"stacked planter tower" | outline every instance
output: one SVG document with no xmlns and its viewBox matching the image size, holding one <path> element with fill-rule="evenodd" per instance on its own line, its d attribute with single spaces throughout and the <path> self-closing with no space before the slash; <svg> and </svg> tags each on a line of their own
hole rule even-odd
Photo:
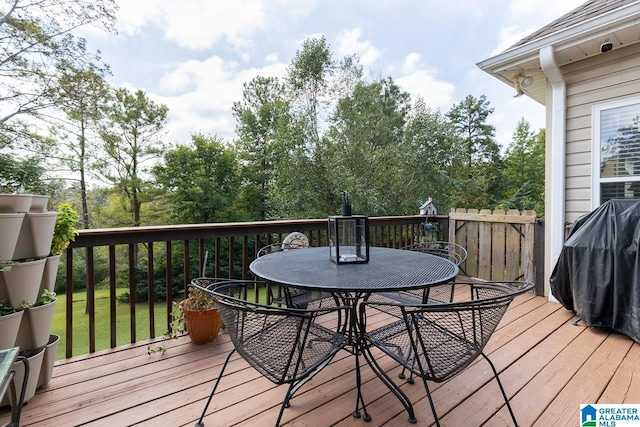
<svg viewBox="0 0 640 427">
<path fill-rule="evenodd" d="M 29 371 L 24 398 L 25 403 L 33 396 L 37 388 L 44 386 L 50 381 L 59 337 L 50 333 L 55 306 L 53 290 L 60 256 L 51 256 L 50 253 L 57 212 L 47 211 L 48 196 L 20 194 L 0 194 L 0 301 L 5 309 L 0 315 L 0 349 L 19 347 L 21 355 L 27 357 L 29 364 Z M 14 367 L 15 371 L 16 390 L 21 390 L 25 375 L 23 363 L 15 363 Z M 6 395 L 0 405 L 5 406 L 11 403 Z"/>
</svg>

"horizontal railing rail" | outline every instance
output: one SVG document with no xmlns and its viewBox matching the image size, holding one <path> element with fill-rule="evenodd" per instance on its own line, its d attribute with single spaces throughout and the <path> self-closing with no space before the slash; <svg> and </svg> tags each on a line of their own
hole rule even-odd
<svg viewBox="0 0 640 427">
<path fill-rule="evenodd" d="M 191 280 L 202 275 L 245 279 L 251 277 L 249 265 L 261 247 L 281 240 L 286 234 L 296 231 L 306 233 L 312 246 L 325 246 L 327 239 L 327 219 L 295 220 L 137 227 L 82 230 L 66 251 L 63 267 L 66 299 L 64 345 L 66 358 L 79 353 L 73 349 L 82 348 L 81 353 L 99 351 L 96 339 L 101 334 L 108 334 L 110 348 L 125 344 L 117 339 L 117 330 L 128 323 L 130 343 L 156 336 L 156 330 L 170 330 L 174 300 L 184 295 Z M 432 217 L 426 222 L 424 215 L 369 218 L 371 246 L 399 248 L 426 238 L 432 239 L 435 232 L 439 239 L 448 234 L 447 217 Z M 74 322 L 78 323 L 81 319 L 74 319 L 74 289 L 86 289 L 86 303 L 82 321 L 88 330 L 86 342 L 74 342 Z M 100 288 L 108 288 L 108 324 L 97 325 L 96 308 L 96 290 Z M 124 286 L 128 289 L 128 320 L 118 317 L 118 289 Z M 166 309 L 166 316 L 159 320 L 155 313 L 158 289 L 164 297 L 162 303 Z M 142 332 L 137 324 L 138 320 L 148 326 Z M 141 319 L 137 312 L 148 311 L 145 319 Z M 156 327 L 156 322 L 160 322 L 162 327 Z"/>
</svg>

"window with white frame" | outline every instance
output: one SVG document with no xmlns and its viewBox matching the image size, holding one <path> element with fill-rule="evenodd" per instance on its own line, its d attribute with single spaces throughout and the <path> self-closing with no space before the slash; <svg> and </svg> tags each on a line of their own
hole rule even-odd
<svg viewBox="0 0 640 427">
<path fill-rule="evenodd" d="M 592 116 L 593 121 L 592 174 L 592 208 L 596 207 L 608 200 L 616 198 L 640 199 L 640 98 L 633 99 L 604 104 L 593 107 Z"/>
</svg>

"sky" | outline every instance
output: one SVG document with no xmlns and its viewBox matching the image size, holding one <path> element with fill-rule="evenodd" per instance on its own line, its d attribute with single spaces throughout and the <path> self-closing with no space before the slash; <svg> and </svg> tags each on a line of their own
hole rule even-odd
<svg viewBox="0 0 640 427">
<path fill-rule="evenodd" d="M 508 145 L 519 120 L 526 119 L 535 131 L 544 127 L 544 107 L 526 96 L 514 98 L 514 89 L 477 68 L 476 64 L 503 51 L 524 37 L 580 5 L 584 0 L 300 0 L 116 0 L 120 7 L 117 25 L 118 34 L 106 34 L 87 26 L 80 35 L 86 38 L 89 50 L 100 50 L 104 61 L 111 67 L 110 83 L 133 90 L 142 89 L 154 102 L 168 105 L 169 119 L 166 128 L 166 142 L 187 144 L 194 133 L 217 137 L 225 142 L 235 139 L 235 120 L 231 112 L 232 103 L 241 100 L 243 84 L 258 76 L 284 77 L 288 66 L 306 39 L 324 36 L 335 59 L 354 54 L 358 55 L 368 81 L 390 77 L 415 100 L 420 96 L 433 109 L 445 113 L 468 95 L 479 97 L 485 94 L 494 111 L 487 121 L 496 127 L 496 140 L 503 148 Z"/>
</svg>

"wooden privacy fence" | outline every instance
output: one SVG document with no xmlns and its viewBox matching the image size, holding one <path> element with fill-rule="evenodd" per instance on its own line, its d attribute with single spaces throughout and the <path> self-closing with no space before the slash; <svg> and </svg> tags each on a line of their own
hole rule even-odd
<svg viewBox="0 0 640 427">
<path fill-rule="evenodd" d="M 454 209 L 449 213 L 449 241 L 457 243 L 466 248 L 468 253 L 467 261 L 461 265 L 461 273 L 486 280 L 520 280 L 536 282 L 535 260 L 536 240 L 536 215 L 535 211 L 501 210 Z"/>
</svg>

